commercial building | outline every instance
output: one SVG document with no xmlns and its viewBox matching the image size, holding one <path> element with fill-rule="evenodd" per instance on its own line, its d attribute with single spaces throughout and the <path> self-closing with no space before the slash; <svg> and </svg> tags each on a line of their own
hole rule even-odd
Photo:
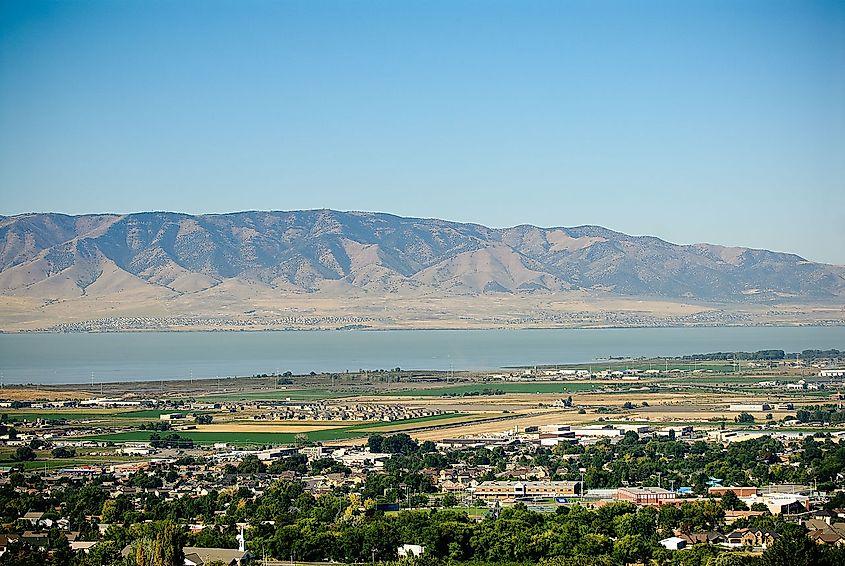
<svg viewBox="0 0 845 566">
<path fill-rule="evenodd" d="M 476 498 L 492 501 L 513 501 L 524 498 L 542 498 L 579 495 L 582 490 L 580 481 L 555 481 L 533 482 L 493 481 L 485 481 L 478 485 L 472 490 Z"/>
<path fill-rule="evenodd" d="M 539 440 L 541 446 L 555 446 L 562 442 L 576 443 L 577 439 L 575 433 L 571 431 L 570 426 L 566 425 L 545 425 L 540 427 L 539 432 Z"/>
<path fill-rule="evenodd" d="M 652 505 L 673 504 L 676 500 L 676 496 L 675 492 L 656 487 L 627 487 L 618 489 L 616 499 L 619 501 L 627 501 L 639 505 Z"/>
<path fill-rule="evenodd" d="M 729 492 L 733 492 L 738 497 L 752 497 L 758 495 L 759 491 L 757 487 L 728 487 L 717 486 L 708 488 L 708 493 L 712 496 L 720 497 Z"/>
</svg>

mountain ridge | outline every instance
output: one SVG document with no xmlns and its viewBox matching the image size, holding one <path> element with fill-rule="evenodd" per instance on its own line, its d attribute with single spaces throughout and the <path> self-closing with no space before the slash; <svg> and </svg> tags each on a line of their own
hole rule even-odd
<svg viewBox="0 0 845 566">
<path fill-rule="evenodd" d="M 633 326 L 841 324 L 845 321 L 845 267 L 813 263 L 795 254 L 707 244 L 677 245 L 652 236 L 631 236 L 599 226 L 543 228 L 527 224 L 504 228 L 378 213 L 321 210 L 260 211 L 199 215 L 161 211 L 127 214 L 64 215 L 59 213 L 37 213 L 0 218 L 0 331 L 220 330 L 378 328 L 504 328 Z"/>
<path fill-rule="evenodd" d="M 85 295 L 86 289 L 114 267 L 140 281 L 181 294 L 198 292 L 230 279 L 260 283 L 283 292 L 319 294 L 329 285 L 335 293 L 343 290 L 379 294 L 414 293 L 474 295 L 486 293 L 552 293 L 581 289 L 626 296 L 644 296 L 737 303 L 776 301 L 784 298 L 840 302 L 845 294 L 845 267 L 811 262 L 798 255 L 761 249 L 703 244 L 678 245 L 653 236 L 633 236 L 595 225 L 545 228 L 526 223 L 502 229 L 432 218 L 404 217 L 387 213 L 317 209 L 296 211 L 253 211 L 196 215 L 164 211 L 117 214 L 68 215 L 59 213 L 30 213 L 0 218 L 0 294 L 63 298 Z"/>
</svg>

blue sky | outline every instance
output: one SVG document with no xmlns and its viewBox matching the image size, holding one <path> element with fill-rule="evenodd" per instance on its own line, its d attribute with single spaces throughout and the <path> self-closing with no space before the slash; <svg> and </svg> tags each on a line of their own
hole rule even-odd
<svg viewBox="0 0 845 566">
<path fill-rule="evenodd" d="M 334 1 L 13 1 L 0 2 L 0 214 L 49 211 L 72 213 L 168 210 L 196 213 L 259 209 L 331 208 L 380 211 L 504 226 L 527 223 L 545 226 L 598 224 L 629 233 L 655 235 L 677 243 L 708 242 L 792 251 L 814 260 L 845 264 L 845 2 L 719 0 L 699 1 Z"/>
</svg>

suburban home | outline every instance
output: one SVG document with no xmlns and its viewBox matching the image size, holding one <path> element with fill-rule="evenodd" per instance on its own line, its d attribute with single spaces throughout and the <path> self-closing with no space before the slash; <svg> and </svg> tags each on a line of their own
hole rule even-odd
<svg viewBox="0 0 845 566">
<path fill-rule="evenodd" d="M 741 547 L 766 548 L 773 543 L 778 536 L 774 531 L 766 529 L 752 529 L 744 528 L 735 530 L 727 535 L 725 545 L 731 547 Z"/>
<path fill-rule="evenodd" d="M 21 518 L 29 522 L 34 527 L 38 525 L 42 518 L 44 514 L 43 512 L 26 512 Z"/>
<path fill-rule="evenodd" d="M 814 518 L 803 522 L 804 526 L 809 530 L 808 537 L 816 542 L 820 544 L 829 544 L 839 546 L 845 545 L 845 522 L 833 522 L 829 524 L 825 519 Z"/>
</svg>

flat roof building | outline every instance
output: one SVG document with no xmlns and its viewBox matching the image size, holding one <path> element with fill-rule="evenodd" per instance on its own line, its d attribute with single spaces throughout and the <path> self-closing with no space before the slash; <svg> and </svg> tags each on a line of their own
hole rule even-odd
<svg viewBox="0 0 845 566">
<path fill-rule="evenodd" d="M 627 487 L 618 489 L 616 499 L 619 501 L 627 501 L 639 505 L 654 505 L 671 504 L 676 501 L 676 493 L 662 488 L 654 487 Z"/>
<path fill-rule="evenodd" d="M 503 481 L 485 481 L 474 488 L 474 495 L 478 498 L 493 501 L 514 501 L 521 498 L 529 498 L 536 497 L 543 498 L 563 496 L 581 495 L 581 481 L 529 481 L 525 482 Z"/>
</svg>

